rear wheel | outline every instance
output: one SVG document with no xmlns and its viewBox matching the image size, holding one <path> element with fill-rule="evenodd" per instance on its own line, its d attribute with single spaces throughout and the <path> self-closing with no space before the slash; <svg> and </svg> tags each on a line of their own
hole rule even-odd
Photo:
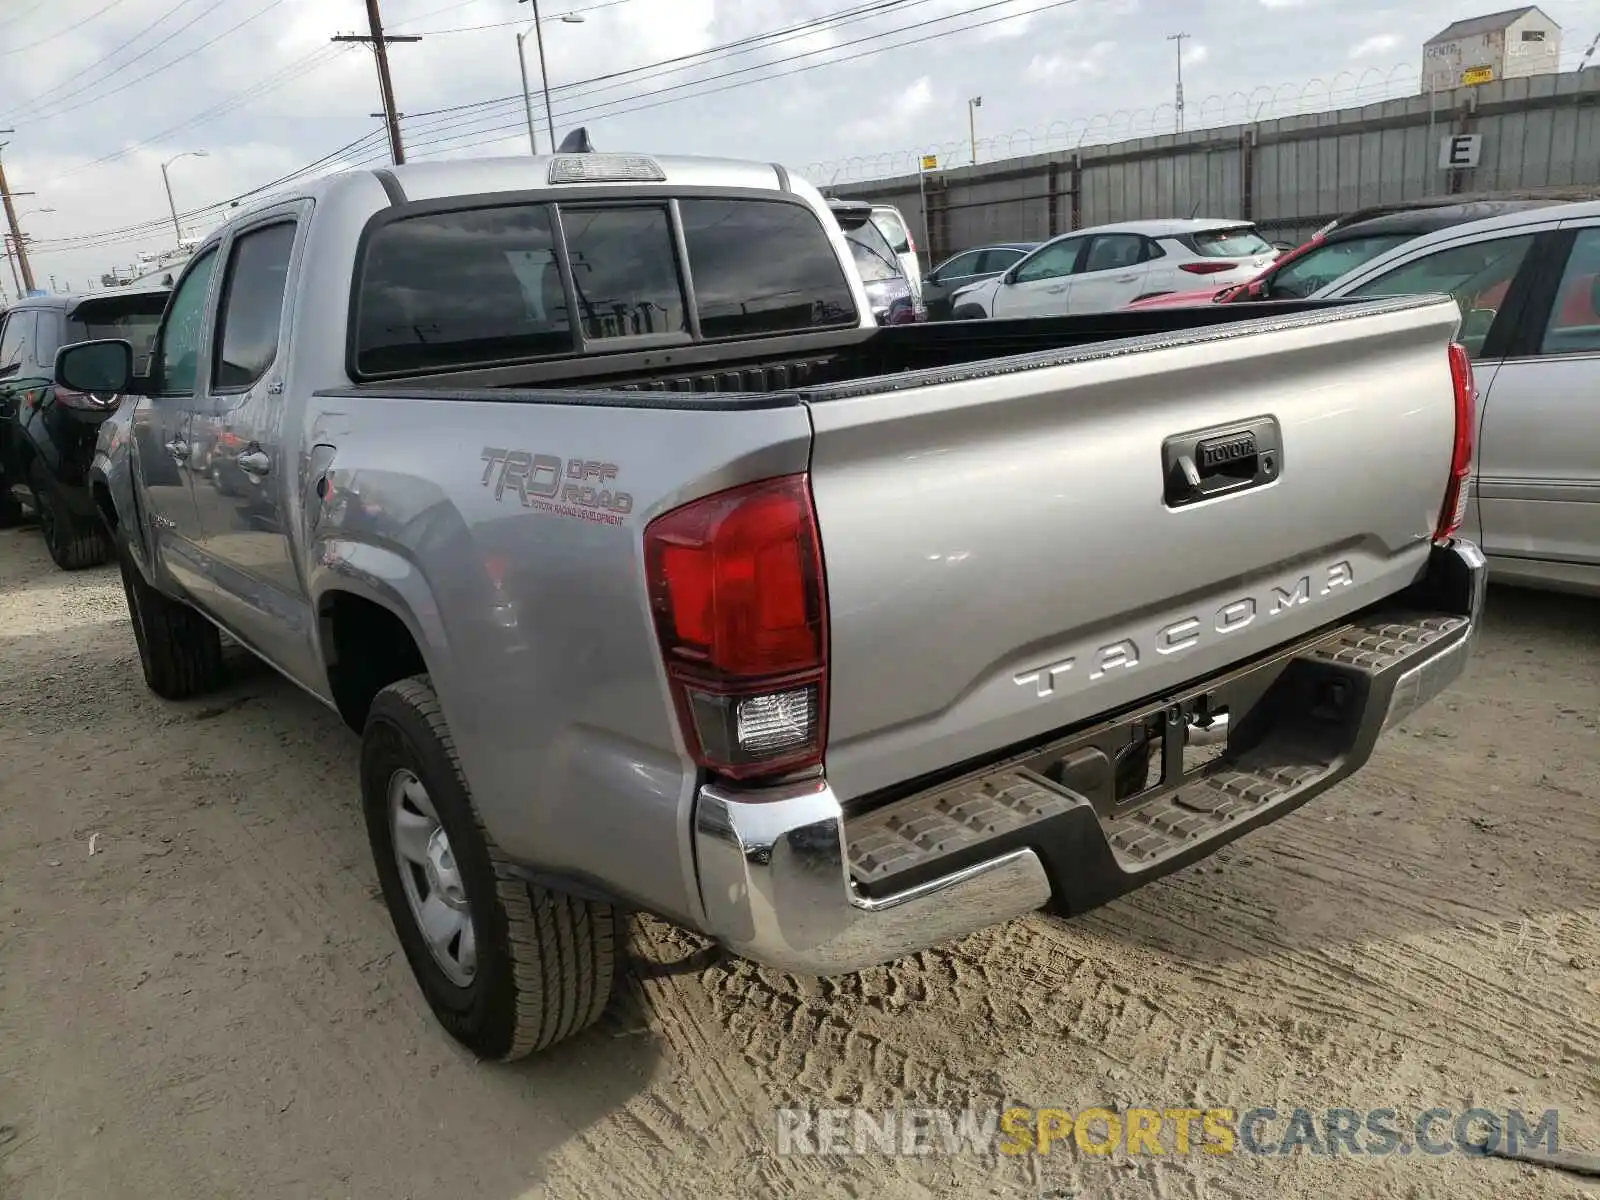
<svg viewBox="0 0 1600 1200">
<path fill-rule="evenodd" d="M 426 675 L 389 684 L 372 702 L 363 735 L 361 781 L 366 824 L 383 895 L 405 955 L 433 1013 L 449 1033 L 481 1058 L 504 1061 L 520 1058 L 571 1036 L 597 1021 L 609 998 L 615 971 L 616 912 L 610 905 L 579 899 L 530 884 L 518 877 L 479 821 L 436 696 Z"/>
<path fill-rule="evenodd" d="M 220 635 L 215 626 L 186 604 L 169 598 L 150 585 L 125 552 L 118 555 L 125 592 L 146 685 L 159 697 L 176 700 L 202 694 L 219 686 L 224 677 Z"/>
<path fill-rule="evenodd" d="M 76 570 L 103 564 L 110 557 L 111 547 L 107 532 L 97 519 L 80 517 L 58 504 L 51 483 L 41 461 L 35 458 L 29 465 L 29 483 L 41 532 L 53 561 L 64 570 Z"/>
</svg>

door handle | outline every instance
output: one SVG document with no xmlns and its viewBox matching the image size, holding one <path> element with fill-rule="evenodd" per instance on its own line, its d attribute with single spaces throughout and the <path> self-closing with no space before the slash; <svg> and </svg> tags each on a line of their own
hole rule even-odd
<svg viewBox="0 0 1600 1200">
<path fill-rule="evenodd" d="M 1115 277 L 1115 282 L 1131 282 L 1136 281 L 1138 277 L 1137 274 L 1128 274 Z"/>
<path fill-rule="evenodd" d="M 182 463 L 188 459 L 190 451 L 189 443 L 182 438 L 175 438 L 165 443 L 166 448 L 175 461 Z"/>
<path fill-rule="evenodd" d="M 1056 295 L 1054 294 L 1059 294 L 1067 290 L 1067 285 L 1055 285 L 1046 289 L 1047 294 Z"/>
<path fill-rule="evenodd" d="M 270 471 L 270 458 L 262 449 L 254 448 L 240 453 L 236 459 L 237 464 L 244 472 L 257 477 L 265 476 Z"/>
</svg>

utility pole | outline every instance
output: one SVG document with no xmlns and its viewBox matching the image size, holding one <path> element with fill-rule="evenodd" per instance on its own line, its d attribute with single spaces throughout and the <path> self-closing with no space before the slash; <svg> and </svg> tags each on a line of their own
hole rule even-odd
<svg viewBox="0 0 1600 1200">
<path fill-rule="evenodd" d="M 976 153 L 975 110 L 982 105 L 982 97 L 978 96 L 969 99 L 968 103 L 969 115 L 969 139 L 971 150 L 972 165 L 977 165 Z"/>
<path fill-rule="evenodd" d="M 27 291 L 33 291 L 35 286 L 22 233 L 19 226 L 13 199 L 13 193 L 9 190 L 4 174 L 3 163 L 0 163 L 0 195 L 10 232 L 11 241 L 21 276 L 20 285 Z M 8 133 L 12 130 L 0 130 L 0 133 Z M 0 150 L 3 150 L 5 143 L 0 143 Z"/>
<path fill-rule="evenodd" d="M 1184 99 L 1182 77 L 1182 42 L 1192 36 L 1183 31 L 1169 36 L 1166 40 L 1175 42 L 1177 46 L 1177 74 L 1175 100 L 1176 131 L 1180 133 L 1184 130 Z"/>
<path fill-rule="evenodd" d="M 538 154 L 534 119 L 531 103 L 524 51 L 524 32 L 518 32 L 516 39 L 525 115 L 530 147 L 530 154 L 534 156 Z"/>
<path fill-rule="evenodd" d="M 370 31 L 368 35 L 347 34 L 334 36 L 331 40 L 335 42 L 357 42 L 370 45 L 375 53 L 382 104 L 387 121 L 392 161 L 396 164 L 403 164 L 405 159 L 387 54 L 387 44 L 392 43 L 413 43 L 422 40 L 419 35 L 386 35 L 383 30 L 377 0 L 365 0 Z"/>
</svg>

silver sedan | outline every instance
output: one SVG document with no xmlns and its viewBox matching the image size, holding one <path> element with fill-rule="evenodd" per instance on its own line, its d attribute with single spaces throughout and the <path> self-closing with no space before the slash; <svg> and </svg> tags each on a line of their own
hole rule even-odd
<svg viewBox="0 0 1600 1200">
<path fill-rule="evenodd" d="M 1446 292 L 1455 297 L 1464 315 L 1460 337 L 1474 361 L 1479 410 L 1476 471 L 1466 530 L 1490 556 L 1491 576 L 1508 583 L 1600 595 L 1600 201 L 1537 209 L 1455 226 L 1407 243 L 1360 267 L 1315 294 L 1319 298 Z"/>
</svg>

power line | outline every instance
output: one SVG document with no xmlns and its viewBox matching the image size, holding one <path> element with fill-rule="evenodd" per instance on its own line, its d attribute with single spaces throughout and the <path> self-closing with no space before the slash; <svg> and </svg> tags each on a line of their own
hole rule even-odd
<svg viewBox="0 0 1600 1200">
<path fill-rule="evenodd" d="M 31 43 L 0 51 L 0 58 L 30 50 L 47 44 L 59 38 L 79 31 L 85 25 L 107 12 L 125 2 L 125 0 L 110 0 L 107 4 L 90 15 L 75 22 L 71 26 Z"/>
<path fill-rule="evenodd" d="M 28 118 L 33 124 L 43 123 L 85 107 L 102 102 L 109 97 L 136 86 L 186 59 L 190 58 L 265 15 L 282 4 L 285 0 L 269 0 L 265 6 L 215 36 L 184 52 L 177 57 L 148 72 L 111 89 L 83 98 L 77 102 L 42 115 Z M 181 29 L 174 32 L 151 49 L 156 49 L 170 41 L 180 33 Z M 218 8 L 227 0 L 218 0 Z"/>
<path fill-rule="evenodd" d="M 66 79 L 25 102 L 22 107 L 12 111 L 8 119 L 40 120 L 37 114 L 54 106 L 58 101 L 45 99 L 55 93 L 82 90 L 81 79 L 121 53 L 162 23 L 196 0 L 181 0 L 136 34 L 122 42 L 94 63 L 76 70 Z M 189 22 L 175 30 L 166 38 L 94 79 L 89 88 L 98 87 L 150 54 L 220 7 L 226 0 L 218 0 Z"/>
<path fill-rule="evenodd" d="M 828 26 L 852 23 L 902 6 L 909 7 L 931 2 L 931 0 L 872 0 L 866 3 L 764 33 L 748 36 L 693 52 L 555 86 L 551 92 L 561 95 L 599 83 L 642 75 L 649 76 L 671 73 L 668 68 L 703 58 L 729 57 L 735 52 L 747 52 L 739 48 L 762 48 L 814 32 Z M 521 103 L 520 93 L 422 111 L 412 115 L 417 119 L 468 110 L 484 110 Z"/>
<path fill-rule="evenodd" d="M 39 186 L 46 187 L 89 169 L 116 161 L 161 142 L 174 134 L 209 123 L 260 97 L 316 72 L 331 64 L 348 51 L 330 46 L 323 46 L 282 67 L 276 68 L 269 74 L 237 92 L 229 94 L 215 104 L 177 124 L 152 134 L 138 142 L 66 170 Z"/>
<path fill-rule="evenodd" d="M 561 114 L 564 120 L 594 114 L 594 118 L 620 116 L 719 93 L 870 57 L 893 50 L 938 40 L 1014 19 L 1068 6 L 1078 0 L 1058 0 L 948 30 L 944 30 L 839 58 L 813 63 L 788 71 L 774 72 L 771 68 L 952 20 L 1018 2 L 1014 0 L 990 0 L 990 2 L 958 13 L 937 17 L 821 48 L 597 104 L 569 109 Z M 720 80 L 752 73 L 762 72 L 760 77 L 681 95 L 671 94 Z M 472 135 L 464 133 L 428 142 L 416 143 L 415 148 L 461 140 Z M 500 133 L 515 127 L 509 124 L 475 131 L 483 134 Z M 500 139 L 490 137 L 457 148 L 465 149 Z M 672 97 L 644 104 L 634 104 L 630 102 L 661 96 Z M 630 105 L 622 108 L 610 107 L 617 104 Z"/>
<path fill-rule="evenodd" d="M 489 23 L 435 30 L 420 31 L 422 36 L 437 36 L 467 32 L 526 25 L 531 22 L 525 17 L 517 20 Z M 632 2 L 632 0 L 603 0 L 603 2 L 585 7 L 571 9 L 555 14 L 547 14 L 543 19 L 547 21 L 555 21 L 565 17 L 584 15 L 591 12 Z M 408 18 L 405 24 L 424 19 L 426 17 Z M 445 9 L 429 15 L 437 15 Z M 456 5 L 457 9 L 466 5 Z"/>
<path fill-rule="evenodd" d="M 765 75 L 760 79 L 743 81 L 654 102 L 634 105 L 632 101 L 670 93 L 756 70 L 766 71 L 771 67 L 799 61 L 817 54 L 844 49 L 883 37 L 896 35 L 951 19 L 969 16 L 1018 1 L 1014 0 L 991 0 L 991 2 L 963 12 L 902 26 L 819 50 L 805 52 L 735 71 L 705 77 L 669 87 L 620 98 L 607 103 L 578 108 L 563 114 L 564 118 L 605 108 L 605 115 L 617 115 L 654 108 L 703 95 L 710 95 L 764 81 L 874 56 L 892 50 L 941 39 L 1013 19 L 1067 6 L 1077 0 L 1059 0 L 916 38 L 832 60 L 808 64 L 790 71 Z M 383 131 L 371 131 L 350 143 L 278 179 L 233 198 L 182 215 L 188 219 L 225 208 L 233 200 L 240 200 L 309 175 L 319 167 L 374 140 Z M 47 244 L 50 250 L 77 250 L 117 244 L 133 240 L 139 235 L 166 226 L 163 219 L 124 228 L 99 231 L 74 238 L 53 240 Z M 917 0 L 881 0 L 879 5 L 863 6 L 869 8 L 886 8 L 894 4 L 922 2 Z M 473 134 L 466 133 L 423 144 L 431 145 L 458 141 Z M 500 139 L 490 137 L 457 148 L 466 149 Z M 358 160 L 351 166 L 363 166 L 378 160 Z M 743 43 L 775 35 L 769 34 L 740 40 Z M 795 33 L 795 29 L 784 29 L 775 34 Z M 580 81 L 568 86 L 577 87 L 592 81 Z M 624 73 L 618 72 L 598 79 L 608 79 Z M 609 107 L 618 104 L 631 106 L 619 109 Z M 500 130 L 482 130 L 474 132 L 496 133 Z M 845 11 L 855 14 L 859 9 Z"/>
<path fill-rule="evenodd" d="M 43 7 L 47 0 L 37 0 L 34 4 L 10 16 L 0 20 L 0 30 L 24 20 Z"/>
</svg>

